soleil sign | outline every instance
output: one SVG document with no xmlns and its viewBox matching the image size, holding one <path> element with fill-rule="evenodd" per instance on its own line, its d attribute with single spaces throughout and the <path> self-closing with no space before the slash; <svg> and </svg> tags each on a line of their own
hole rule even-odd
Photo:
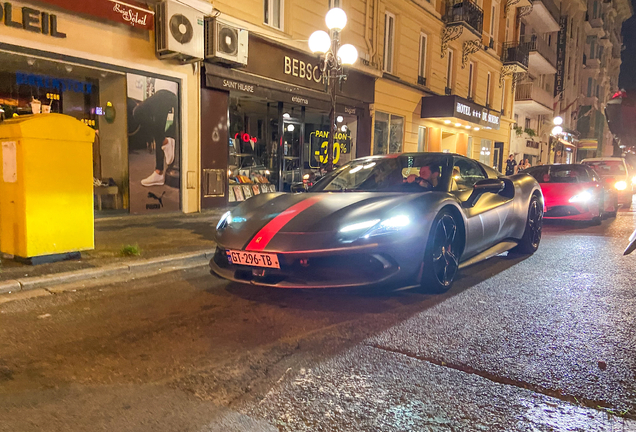
<svg viewBox="0 0 636 432">
<path fill-rule="evenodd" d="M 58 31 L 57 15 L 45 12 L 25 6 L 21 8 L 21 17 L 18 19 L 18 9 L 14 9 L 10 2 L 0 3 L 0 21 L 3 21 L 5 26 L 19 28 L 36 33 L 40 33 L 58 38 L 66 38 L 66 34 Z"/>
</svg>

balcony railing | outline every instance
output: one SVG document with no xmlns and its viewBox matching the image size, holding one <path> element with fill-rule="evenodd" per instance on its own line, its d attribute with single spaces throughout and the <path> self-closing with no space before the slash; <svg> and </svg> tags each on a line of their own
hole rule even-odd
<svg viewBox="0 0 636 432">
<path fill-rule="evenodd" d="M 469 26 L 481 35 L 483 27 L 483 10 L 471 0 L 449 0 L 446 4 L 444 19 L 445 24 L 465 24 Z"/>
<path fill-rule="evenodd" d="M 515 101 L 533 101 L 538 103 L 549 109 L 553 109 L 553 97 L 546 91 L 541 88 L 537 85 L 533 83 L 523 83 L 517 85 L 515 95 Z"/>
<path fill-rule="evenodd" d="M 503 44 L 502 57 L 502 62 L 505 64 L 518 63 L 522 65 L 527 69 L 529 61 L 529 54 L 528 47 L 524 44 L 519 44 L 515 42 L 507 42 Z"/>
<path fill-rule="evenodd" d="M 534 0 L 532 4 L 542 3 L 558 24 L 560 17 L 560 11 L 559 7 L 555 4 L 553 0 Z"/>
<path fill-rule="evenodd" d="M 528 52 L 536 52 L 545 58 L 552 66 L 556 67 L 556 51 L 546 43 L 544 39 L 535 35 L 524 35 L 521 39 L 521 43 L 525 45 Z"/>
</svg>

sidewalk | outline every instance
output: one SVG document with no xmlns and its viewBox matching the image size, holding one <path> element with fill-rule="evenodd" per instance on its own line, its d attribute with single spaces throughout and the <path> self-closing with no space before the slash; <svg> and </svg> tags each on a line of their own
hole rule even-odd
<svg viewBox="0 0 636 432">
<path fill-rule="evenodd" d="M 95 250 L 83 252 L 81 260 L 67 261 L 33 266 L 21 264 L 10 259 L 0 259 L 0 283 L 11 280 L 18 280 L 84 270 L 96 270 L 103 267 L 115 267 L 119 264 L 130 264 L 141 263 L 148 259 L 181 255 L 194 252 L 210 252 L 215 246 L 212 240 L 216 223 L 225 210 L 192 214 L 176 214 L 141 216 L 122 216 L 95 220 Z M 122 256 L 122 249 L 126 246 L 135 246 L 140 254 L 135 256 Z"/>
</svg>

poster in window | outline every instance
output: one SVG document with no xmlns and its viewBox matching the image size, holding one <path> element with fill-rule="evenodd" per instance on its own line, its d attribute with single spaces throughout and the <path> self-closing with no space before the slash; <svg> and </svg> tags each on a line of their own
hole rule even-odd
<svg viewBox="0 0 636 432">
<path fill-rule="evenodd" d="M 178 83 L 157 78 L 127 73 L 128 135 L 130 208 L 130 213 L 148 213 L 172 211 L 178 211 L 180 207 L 180 157 L 179 110 Z"/>
</svg>

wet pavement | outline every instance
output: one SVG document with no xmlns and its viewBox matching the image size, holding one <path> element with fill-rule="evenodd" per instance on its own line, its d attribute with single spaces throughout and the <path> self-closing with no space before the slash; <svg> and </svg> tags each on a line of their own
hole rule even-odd
<svg viewBox="0 0 636 432">
<path fill-rule="evenodd" d="M 636 431 L 636 256 L 622 257 L 627 238 L 636 224 L 634 213 L 623 212 L 599 226 L 548 224 L 539 252 L 530 257 L 498 257 L 464 270 L 451 292 L 437 297 L 409 291 L 394 292 L 269 290 L 229 283 L 212 278 L 205 269 L 193 269 L 130 283 L 107 286 L 0 305 L 0 431 L 62 430 L 177 431 L 363 431 Z"/>
</svg>

